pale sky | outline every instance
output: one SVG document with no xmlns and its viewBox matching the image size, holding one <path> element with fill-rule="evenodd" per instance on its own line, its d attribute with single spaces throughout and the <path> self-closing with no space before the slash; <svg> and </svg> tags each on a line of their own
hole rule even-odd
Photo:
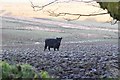
<svg viewBox="0 0 120 80">
<path fill-rule="evenodd" d="M 30 1 L 28 0 L 0 0 L 0 2 L 5 2 L 16 3 L 16 2 L 21 3 L 19 2 L 25 3 Z"/>
<path fill-rule="evenodd" d="M 18 2 L 16 3 L 29 3 L 29 1 L 29 0 L 5 0 L 0 0 L 0 2 L 5 2 L 14 3 Z M 55 0 L 30 0 L 31 1 L 35 2 L 39 2 L 44 3 L 53 1 Z M 92 0 L 81 0 L 83 1 L 90 1 Z M 67 0 L 59 0 L 62 1 L 69 1 Z M 78 0 L 80 1 L 82 1 L 80 0 Z"/>
<path fill-rule="evenodd" d="M 29 0 L 5 0 L 0 0 L 0 3 L 3 2 L 16 3 L 29 3 Z M 45 4 L 53 1 L 55 0 L 30 0 L 31 1 L 36 3 Z M 104 0 L 102 1 L 113 2 L 118 2 L 120 0 Z M 76 0 L 79 1 L 93 1 L 91 0 Z M 58 0 L 61 1 L 69 1 L 67 0 Z"/>
</svg>

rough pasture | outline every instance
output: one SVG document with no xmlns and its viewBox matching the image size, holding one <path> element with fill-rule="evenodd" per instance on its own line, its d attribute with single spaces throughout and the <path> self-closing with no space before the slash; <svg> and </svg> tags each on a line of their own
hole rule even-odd
<svg viewBox="0 0 120 80">
<path fill-rule="evenodd" d="M 115 78 L 119 76 L 118 55 L 119 54 L 118 49 L 118 41 L 117 43 L 118 37 L 118 27 L 115 26 L 117 25 L 110 25 L 107 23 L 94 23 L 96 24 L 89 22 L 70 22 L 70 23 L 63 21 L 59 21 L 47 20 L 47 22 L 44 20 L 38 20 L 34 21 L 34 19 L 28 20 L 17 19 L 13 18 L 3 17 L 2 20 L 2 39 L 3 37 L 2 44 L 2 53 L 0 56 L 2 55 L 2 60 L 4 60 L 10 63 L 10 64 L 23 63 L 27 63 L 35 67 L 37 70 L 41 70 L 43 67 L 51 75 L 56 77 L 63 78 L 101 78 L 105 77 L 110 78 L 112 77 Z M 53 51 L 55 50 L 48 51 L 44 51 L 44 42 L 45 38 L 53 37 L 57 37 L 55 36 L 62 36 L 63 38 L 60 49 L 59 51 Z"/>
<path fill-rule="evenodd" d="M 77 43 L 79 44 L 74 43 L 66 44 L 63 43 L 62 42 L 60 51 L 53 51 L 55 50 L 47 51 L 43 51 L 43 45 L 35 45 L 17 46 L 3 47 L 3 51 L 4 55 L 3 56 L 3 60 L 5 60 L 12 64 L 19 63 L 28 63 L 38 69 L 36 70 L 41 70 L 42 68 L 46 68 L 45 69 L 50 75 L 62 78 L 94 78 L 107 77 L 109 78 L 114 77 L 114 78 L 118 76 L 118 61 L 117 54 L 118 56 L 117 47 L 118 49 L 117 44 L 103 43 L 93 43 L 85 44 Z"/>
</svg>

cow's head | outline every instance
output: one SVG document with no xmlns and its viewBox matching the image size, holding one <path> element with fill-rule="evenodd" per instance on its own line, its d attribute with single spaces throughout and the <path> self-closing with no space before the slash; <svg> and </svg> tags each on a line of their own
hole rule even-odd
<svg viewBox="0 0 120 80">
<path fill-rule="evenodd" d="M 57 36 L 56 40 L 59 42 L 61 42 L 62 38 L 63 37 L 59 38 Z"/>
</svg>

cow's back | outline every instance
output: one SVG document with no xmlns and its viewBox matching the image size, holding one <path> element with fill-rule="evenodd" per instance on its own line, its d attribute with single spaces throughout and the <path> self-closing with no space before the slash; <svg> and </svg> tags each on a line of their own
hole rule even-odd
<svg viewBox="0 0 120 80">
<path fill-rule="evenodd" d="M 50 45 L 48 46 L 53 45 L 58 42 L 57 41 L 56 39 L 46 39 L 45 42 L 45 44 Z"/>
</svg>

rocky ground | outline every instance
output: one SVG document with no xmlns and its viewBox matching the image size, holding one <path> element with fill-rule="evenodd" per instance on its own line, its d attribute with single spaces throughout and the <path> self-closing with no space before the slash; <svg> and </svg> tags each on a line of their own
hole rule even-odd
<svg viewBox="0 0 120 80">
<path fill-rule="evenodd" d="M 47 51 L 43 51 L 43 44 L 27 45 L 9 46 L 3 46 L 2 52 L 3 54 L 3 58 L 1 59 L 5 60 L 11 64 L 22 63 L 26 63 L 30 64 L 36 68 L 37 70 L 41 70 L 41 68 L 43 68 L 52 76 L 58 77 L 61 78 L 101 78 L 105 77 L 110 78 L 115 78 L 119 76 L 118 73 L 119 73 L 118 60 L 118 44 L 116 43 L 99 42 L 97 43 L 62 43 L 60 47 L 60 51 L 53 51 L 53 49 L 50 50 L 52 51 L 45 50 Z"/>
</svg>

